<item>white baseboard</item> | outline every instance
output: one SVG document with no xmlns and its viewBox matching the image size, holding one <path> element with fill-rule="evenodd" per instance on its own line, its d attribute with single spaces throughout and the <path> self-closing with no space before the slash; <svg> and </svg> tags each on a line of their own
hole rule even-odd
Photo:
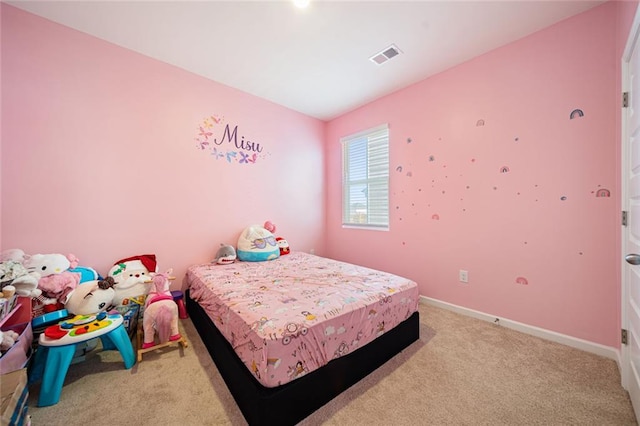
<svg viewBox="0 0 640 426">
<path fill-rule="evenodd" d="M 619 349 L 591 342 L 537 327 L 495 316 L 424 296 L 420 296 L 422 302 L 468 316 L 503 326 L 520 332 L 565 345 L 611 359 L 615 360 L 620 368 L 621 362 L 621 355 Z"/>
</svg>

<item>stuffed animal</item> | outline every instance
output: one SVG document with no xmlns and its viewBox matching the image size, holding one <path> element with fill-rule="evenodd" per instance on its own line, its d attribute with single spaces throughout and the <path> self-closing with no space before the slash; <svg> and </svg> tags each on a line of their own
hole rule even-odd
<svg viewBox="0 0 640 426">
<path fill-rule="evenodd" d="M 12 330 L 8 330 L 6 331 L 0 331 L 0 352 L 6 352 L 15 344 L 19 337 L 18 333 Z"/>
<path fill-rule="evenodd" d="M 178 327 L 178 306 L 174 301 L 169 288 L 169 278 L 172 268 L 165 273 L 160 273 L 154 274 L 152 280 L 154 288 L 149 291 L 145 304 L 143 319 L 144 340 L 142 345 L 142 349 L 146 349 L 156 345 L 155 336 L 157 332 L 159 343 L 160 344 L 181 339 Z"/>
<path fill-rule="evenodd" d="M 67 256 L 70 262 L 70 267 L 68 270 L 69 272 L 76 273 L 80 274 L 80 284 L 88 281 L 92 281 L 102 279 L 99 275 L 95 269 L 85 266 L 78 266 L 79 259 L 72 254 L 70 254 Z"/>
<path fill-rule="evenodd" d="M 114 279 L 115 284 L 114 288 L 115 292 L 114 301 L 114 305 L 120 305 L 126 302 L 127 299 L 132 299 L 148 293 L 150 287 L 144 283 L 151 279 L 151 273 L 157 272 L 157 267 L 156 256 L 153 254 L 145 254 L 122 259 L 117 261 L 107 274 Z"/>
<path fill-rule="evenodd" d="M 220 264 L 229 264 L 235 262 L 236 258 L 236 252 L 234 247 L 230 245 L 221 243 L 215 257 L 215 263 Z"/>
<path fill-rule="evenodd" d="M 27 257 L 23 265 L 31 272 L 37 272 L 41 276 L 38 282 L 38 287 L 48 297 L 57 299 L 62 304 L 66 303 L 67 297 L 78 285 L 80 281 L 80 274 L 67 271 L 69 268 L 76 267 L 75 256 L 69 255 L 74 260 L 73 264 L 67 256 L 60 254 L 55 253 L 51 254 L 35 254 Z"/>
<path fill-rule="evenodd" d="M 280 254 L 279 248 L 273 234 L 263 227 L 257 225 L 253 225 L 246 228 L 241 234 L 238 240 L 237 249 L 237 255 L 240 260 L 245 261 L 261 261 L 272 260 L 278 258 Z"/>
<path fill-rule="evenodd" d="M 4 288 L 9 285 L 15 287 L 15 291 L 19 296 L 28 297 L 38 297 L 43 292 L 38 287 L 38 282 L 40 278 L 40 274 L 33 272 L 29 272 L 20 262 L 12 260 L 8 260 L 0 262 L 0 287 Z"/>
<path fill-rule="evenodd" d="M 9 260 L 21 263 L 25 260 L 26 255 L 23 250 L 19 249 L 5 249 L 0 254 L 0 261 L 4 262 Z"/>
<path fill-rule="evenodd" d="M 276 239 L 280 252 L 280 256 L 285 255 L 290 253 L 290 248 L 289 244 L 285 238 L 281 237 L 277 237 Z"/>
<path fill-rule="evenodd" d="M 86 282 L 80 285 L 71 292 L 65 305 L 68 312 L 75 315 L 88 315 L 106 311 L 112 306 L 115 293 L 114 286 L 114 279 L 108 276 L 105 280 L 98 280 Z"/>
</svg>

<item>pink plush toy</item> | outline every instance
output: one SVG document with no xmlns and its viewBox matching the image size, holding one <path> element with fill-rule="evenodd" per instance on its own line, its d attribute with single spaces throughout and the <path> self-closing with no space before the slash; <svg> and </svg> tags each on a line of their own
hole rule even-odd
<svg viewBox="0 0 640 426">
<path fill-rule="evenodd" d="M 67 256 L 60 254 L 35 254 L 28 257 L 24 264 L 27 270 L 31 272 L 35 272 L 40 274 L 40 278 L 38 282 L 38 287 L 48 297 L 57 299 L 62 304 L 66 303 L 67 296 L 78 286 L 82 274 L 70 272 L 67 270 L 77 266 L 77 259 L 72 255 Z"/>
<path fill-rule="evenodd" d="M 155 346 L 155 335 L 157 331 L 159 343 L 160 344 L 181 339 L 178 327 L 178 306 L 173 300 L 169 287 L 169 278 L 172 268 L 165 273 L 160 273 L 154 274 L 152 280 L 154 288 L 150 290 L 145 303 L 145 307 L 143 315 L 143 320 L 144 340 L 142 345 L 142 349 L 146 349 Z"/>
</svg>

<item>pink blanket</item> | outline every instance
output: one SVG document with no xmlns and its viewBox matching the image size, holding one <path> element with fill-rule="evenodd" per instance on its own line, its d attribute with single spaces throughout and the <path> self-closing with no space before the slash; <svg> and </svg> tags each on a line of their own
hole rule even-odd
<svg viewBox="0 0 640 426">
<path fill-rule="evenodd" d="M 406 319 L 417 310 L 419 294 L 416 282 L 395 275 L 300 252 L 294 252 L 275 260 L 263 262 L 237 262 L 229 265 L 205 264 L 189 267 L 185 278 L 192 298 L 200 304 L 260 383 L 267 387 L 274 387 L 288 382 L 319 368 L 334 359 L 356 350 Z"/>
</svg>

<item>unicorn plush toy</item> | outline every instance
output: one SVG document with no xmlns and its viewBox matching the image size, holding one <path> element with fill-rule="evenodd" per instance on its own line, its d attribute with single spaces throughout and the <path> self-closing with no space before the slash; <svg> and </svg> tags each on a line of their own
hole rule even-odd
<svg viewBox="0 0 640 426">
<path fill-rule="evenodd" d="M 169 279 L 172 269 L 170 269 L 165 273 L 159 273 L 153 274 L 152 282 L 153 286 L 146 299 L 143 317 L 144 340 L 142 345 L 142 349 L 150 348 L 156 345 L 155 338 L 156 332 L 158 336 L 159 344 L 176 341 L 182 339 L 178 327 L 178 306 L 173 300 L 169 287 Z"/>
</svg>

